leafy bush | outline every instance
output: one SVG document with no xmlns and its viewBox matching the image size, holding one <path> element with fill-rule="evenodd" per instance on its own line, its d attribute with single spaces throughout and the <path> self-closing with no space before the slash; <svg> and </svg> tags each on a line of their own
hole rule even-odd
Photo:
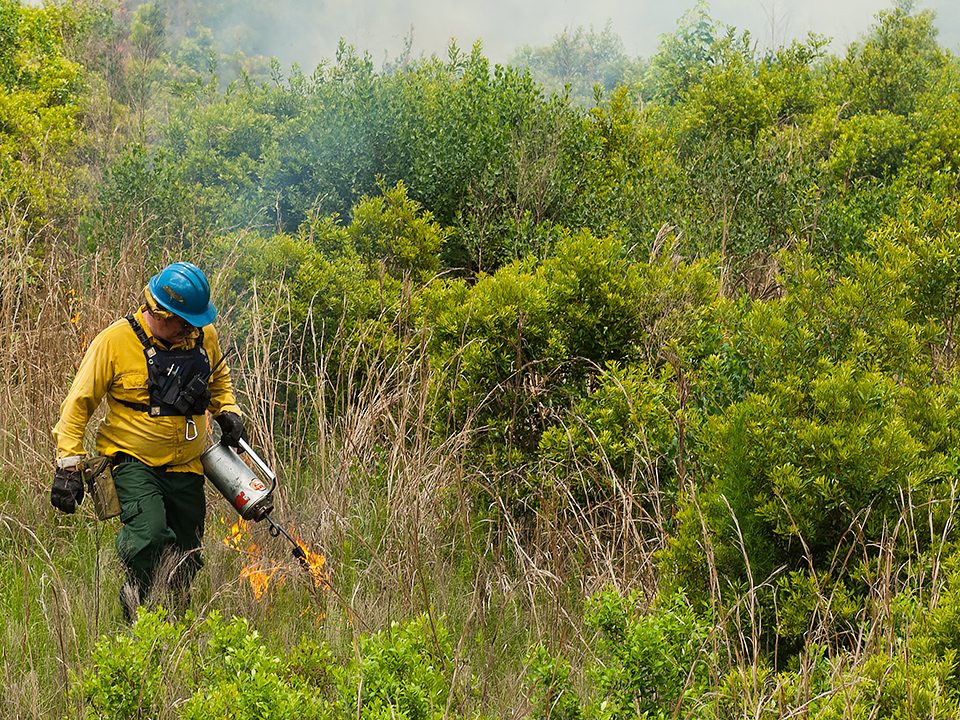
<svg viewBox="0 0 960 720">
<path fill-rule="evenodd" d="M 75 177 L 71 155 L 83 138 L 81 126 L 81 103 L 84 87 L 82 68 L 68 57 L 64 45 L 64 28 L 81 24 L 84 11 L 65 6 L 32 7 L 14 0 L 1 0 L 0 5 L 0 210 L 5 218 L 13 210 L 38 225 L 66 207 L 70 186 Z"/>
<path fill-rule="evenodd" d="M 225 619 L 217 612 L 198 622 L 192 615 L 179 622 L 169 622 L 162 607 L 154 612 L 141 611 L 131 631 L 101 639 L 78 686 L 81 700 L 85 703 L 86 717 L 103 719 L 176 717 L 188 720 L 229 717 L 235 720 L 313 718 L 378 718 L 401 717 L 410 720 L 436 720 L 446 716 L 451 690 L 451 645 L 442 621 L 433 622 L 424 616 L 406 623 L 395 623 L 387 630 L 360 638 L 356 655 L 337 663 L 327 646 L 306 639 L 284 656 L 270 651 L 244 618 Z"/>
<path fill-rule="evenodd" d="M 595 683 L 595 696 L 588 715 L 603 720 L 625 720 L 629 718 L 670 718 L 693 708 L 708 686 L 709 670 L 713 662 L 708 645 L 712 624 L 708 619 L 698 617 L 682 594 L 664 598 L 646 613 L 640 612 L 641 596 L 636 592 L 623 596 L 611 589 L 592 598 L 586 612 L 586 623 L 599 632 L 596 647 L 599 661 L 592 673 Z"/>
<path fill-rule="evenodd" d="M 101 639 L 79 686 L 87 717 L 103 719 L 177 717 L 199 720 L 207 718 L 231 718 L 238 720 L 261 718 L 329 718 L 320 687 L 312 684 L 317 674 L 303 674 L 300 659 L 304 653 L 295 653 L 284 660 L 268 652 L 256 631 L 243 619 L 224 620 L 217 612 L 197 624 L 191 615 L 178 622 L 167 622 L 165 611 L 161 608 L 154 612 L 141 611 L 131 633 L 122 633 Z M 312 655 L 319 655 L 321 664 L 329 666 L 329 652 L 314 644 Z"/>
<path fill-rule="evenodd" d="M 449 233 L 434 222 L 431 213 L 422 211 L 420 204 L 409 198 L 406 186 L 401 180 L 394 188 L 384 189 L 380 197 L 363 197 L 354 208 L 352 222 L 346 231 L 353 247 L 372 265 L 382 262 L 389 273 L 400 277 L 409 272 L 415 280 L 427 280 L 440 269 L 439 254 Z"/>
<path fill-rule="evenodd" d="M 902 499 L 916 492 L 938 492 L 942 482 L 950 481 L 956 422 L 952 383 L 932 382 L 931 349 L 939 330 L 927 314 L 918 319 L 912 298 L 926 273 L 915 274 L 914 256 L 902 245 L 874 240 L 876 257 L 850 256 L 851 276 L 837 280 L 802 251 L 785 260 L 785 297 L 779 301 L 745 306 L 739 321 L 739 352 L 751 374 L 752 392 L 698 425 L 695 438 L 703 484 L 683 498 L 678 531 L 664 560 L 673 581 L 702 597 L 721 589 L 707 587 L 708 568 L 717 571 L 722 586 L 761 593 L 770 620 L 777 617 L 780 632 L 801 634 L 818 623 L 839 633 L 855 632 L 859 605 L 870 591 L 865 581 L 878 573 L 865 549 L 881 543 L 907 510 Z M 780 599 L 773 600 L 778 590 L 761 587 L 777 576 Z M 807 573 L 807 578 L 783 577 L 792 571 Z"/>
<path fill-rule="evenodd" d="M 256 632 L 240 617 L 227 622 L 214 613 L 205 621 L 202 631 L 207 634 L 205 646 L 195 661 L 199 680 L 195 691 L 183 704 L 178 716 L 187 720 L 205 720 L 215 718 L 230 718 L 235 720 L 321 718 L 329 717 L 327 705 L 309 679 L 289 672 L 291 658 L 283 659 L 268 652 Z"/>
<path fill-rule="evenodd" d="M 167 623 L 165 612 L 161 610 L 155 613 L 144 613 L 139 616 L 131 634 L 122 633 L 112 637 L 105 637 L 98 642 L 79 686 L 81 695 L 86 704 L 86 718 L 151 718 L 160 716 L 169 703 L 170 685 L 166 682 L 168 673 L 172 668 L 163 662 L 170 658 L 177 643 L 186 631 L 186 623 Z"/>
<path fill-rule="evenodd" d="M 443 622 L 422 616 L 405 624 L 393 623 L 388 629 L 360 640 L 357 660 L 335 673 L 337 694 L 337 711 L 340 717 L 385 720 L 394 716 L 410 720 L 438 720 L 446 716 L 451 689 L 451 644 Z"/>
<path fill-rule="evenodd" d="M 580 720 L 584 716 L 579 696 L 573 688 L 571 681 L 571 666 L 565 659 L 552 655 L 544 646 L 537 646 L 528 657 L 528 666 L 525 682 L 532 706 L 532 717 L 536 720 Z"/>
</svg>

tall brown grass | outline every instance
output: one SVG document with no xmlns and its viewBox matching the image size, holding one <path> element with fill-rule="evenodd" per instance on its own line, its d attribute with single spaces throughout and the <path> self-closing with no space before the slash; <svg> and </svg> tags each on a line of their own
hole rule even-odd
<svg viewBox="0 0 960 720">
<path fill-rule="evenodd" d="M 326 558 L 330 587 L 320 588 L 291 560 L 286 542 L 269 536 L 263 523 L 251 529 L 258 559 L 280 569 L 273 589 L 258 601 L 240 572 L 253 558 L 221 542 L 235 518 L 230 507 L 210 491 L 204 568 L 195 585 L 192 606 L 201 616 L 213 610 L 246 616 L 273 642 L 292 647 L 303 634 L 324 639 L 341 652 L 354 652 L 358 634 L 379 630 L 394 620 L 422 614 L 457 631 L 451 680 L 459 689 L 453 713 L 522 717 L 530 712 L 521 682 L 527 650 L 540 642 L 590 665 L 594 642 L 581 623 L 582 600 L 605 585 L 657 594 L 656 553 L 667 545 L 672 517 L 656 480 L 656 457 L 638 457 L 631 477 L 619 477 L 608 463 L 599 467 L 613 491 L 605 502 L 587 507 L 576 501 L 578 487 L 599 470 L 595 461 L 514 470 L 551 477 L 533 518 L 517 518 L 501 490 L 511 480 L 473 463 L 471 441 L 485 430 L 468 421 L 454 431 L 439 431 L 432 420 L 438 389 L 423 333 L 402 330 L 404 309 L 386 311 L 378 326 L 396 325 L 398 342 L 336 330 L 319 337 L 298 337 L 283 320 L 286 296 L 252 287 L 243 307 L 231 307 L 213 269 L 211 275 L 224 318 L 218 323 L 225 343 L 239 350 L 230 360 L 254 445 L 281 476 L 275 518 Z M 116 524 L 96 524 L 87 505 L 74 518 L 56 514 L 47 501 L 54 452 L 50 431 L 85 346 L 100 329 L 139 303 L 141 289 L 154 268 L 144 266 L 150 243 L 136 231 L 119 247 L 86 250 L 67 232 L 31 229 L 13 213 L 2 233 L 3 257 L 0 263 L 0 474 L 0 545 L 8 561 L 0 573 L 4 716 L 21 718 L 79 714 L 83 703 L 72 689 L 100 635 L 124 631 L 117 599 L 119 568 L 111 547 Z M 824 589 L 806 637 L 837 656 L 830 694 L 850 693 L 857 668 L 878 652 L 899 658 L 910 646 L 892 641 L 892 607 L 906 572 L 896 566 L 894 548 L 905 540 L 934 549 L 932 564 L 921 572 L 924 601 L 934 607 L 945 582 L 943 559 L 949 533 L 931 536 L 934 515 L 955 525 L 956 491 L 949 499 L 903 497 L 903 514 L 880 544 L 858 547 L 858 554 L 882 559 L 859 635 L 839 637 L 829 589 Z M 718 623 L 709 648 L 715 696 L 703 698 L 729 718 L 799 717 L 822 690 L 806 687 L 798 694 L 767 667 L 761 652 L 761 626 L 771 620 L 759 614 L 756 597 L 778 579 L 754 577 L 735 603 L 709 561 L 709 582 Z M 242 311 L 250 327 L 241 338 L 231 330 Z M 813 660 L 806 650 L 799 657 L 801 675 Z M 587 696 L 590 681 L 582 672 L 575 680 Z M 701 541 L 709 560 L 712 538 L 705 530 Z M 685 492 L 696 493 L 693 478 L 685 478 Z M 839 574 L 851 559 L 836 558 Z"/>
</svg>

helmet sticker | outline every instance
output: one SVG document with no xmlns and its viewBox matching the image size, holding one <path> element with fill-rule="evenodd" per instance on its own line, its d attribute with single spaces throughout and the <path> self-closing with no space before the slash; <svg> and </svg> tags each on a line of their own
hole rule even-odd
<svg viewBox="0 0 960 720">
<path fill-rule="evenodd" d="M 161 287 L 172 299 L 181 304 L 185 303 L 184 302 L 184 298 L 172 288 L 168 284 Z"/>
</svg>

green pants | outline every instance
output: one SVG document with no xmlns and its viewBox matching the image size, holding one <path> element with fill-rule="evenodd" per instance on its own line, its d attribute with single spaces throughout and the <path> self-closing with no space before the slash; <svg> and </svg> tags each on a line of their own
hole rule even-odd
<svg viewBox="0 0 960 720">
<path fill-rule="evenodd" d="M 203 476 L 195 473 L 170 472 L 162 468 L 153 468 L 133 459 L 114 465 L 113 476 L 121 506 L 120 519 L 123 525 L 116 539 L 117 552 L 130 580 L 136 585 L 141 603 L 145 601 L 154 584 L 158 568 L 167 557 L 171 558 L 169 582 L 174 590 L 185 591 L 202 563 L 199 550 L 204 528 L 205 505 Z"/>
</svg>

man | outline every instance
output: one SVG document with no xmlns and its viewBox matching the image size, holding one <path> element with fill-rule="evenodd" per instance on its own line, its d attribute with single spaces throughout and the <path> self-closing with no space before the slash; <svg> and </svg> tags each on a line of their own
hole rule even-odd
<svg viewBox="0 0 960 720">
<path fill-rule="evenodd" d="M 226 364 L 212 323 L 217 315 L 206 276 L 195 264 L 177 261 L 153 276 L 144 290 L 144 303 L 137 312 L 117 321 L 97 335 L 89 347 L 61 409 L 54 433 L 57 446 L 57 460 L 51 498 L 53 507 L 72 514 L 83 499 L 84 488 L 78 465 L 85 455 L 83 443 L 85 428 L 103 398 L 107 397 L 107 413 L 97 432 L 96 453 L 112 458 L 112 472 L 121 508 L 117 550 L 128 577 L 120 593 L 125 615 L 133 617 L 135 605 L 144 603 L 156 580 L 161 564 L 166 571 L 160 581 L 184 600 L 190 584 L 201 563 L 199 549 L 203 533 L 205 509 L 203 468 L 199 457 L 206 448 L 206 412 L 210 412 L 222 429 L 222 443 L 236 446 L 245 433 Z"/>
</svg>

